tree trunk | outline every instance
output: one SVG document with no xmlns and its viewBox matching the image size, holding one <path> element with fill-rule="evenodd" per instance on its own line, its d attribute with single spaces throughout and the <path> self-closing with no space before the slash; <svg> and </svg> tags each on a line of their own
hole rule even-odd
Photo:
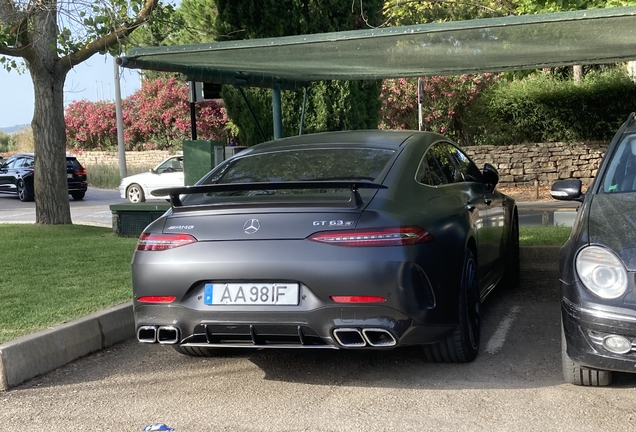
<svg viewBox="0 0 636 432">
<path fill-rule="evenodd" d="M 66 143 L 63 87 L 68 69 L 61 66 L 55 49 L 57 34 L 57 13 L 55 0 L 44 0 L 48 7 L 37 12 L 34 36 L 32 40 L 34 55 L 26 60 L 34 86 L 34 114 L 32 122 L 35 158 L 34 183 L 36 215 L 36 224 L 72 224 L 71 220 L 66 169 Z"/>
<path fill-rule="evenodd" d="M 63 87 L 65 78 L 43 71 L 37 71 L 32 68 L 31 73 L 34 84 L 35 96 L 34 116 L 32 122 L 35 158 L 35 174 L 34 181 L 35 191 L 36 223 L 43 224 L 72 224 L 71 220 L 66 171 L 66 142 L 63 97 Z"/>
</svg>

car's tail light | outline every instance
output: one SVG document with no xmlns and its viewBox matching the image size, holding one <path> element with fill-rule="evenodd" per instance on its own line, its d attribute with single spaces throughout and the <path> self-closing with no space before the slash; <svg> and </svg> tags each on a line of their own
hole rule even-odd
<svg viewBox="0 0 636 432">
<path fill-rule="evenodd" d="M 422 228 L 414 226 L 407 226 L 405 227 L 398 227 L 356 230 L 345 230 L 339 231 L 319 232 L 309 237 L 309 240 L 321 242 L 341 246 L 357 247 L 378 246 L 387 246 L 410 245 L 430 242 L 433 241 L 433 236 Z"/>
<path fill-rule="evenodd" d="M 337 303 L 368 303 L 385 302 L 386 298 L 378 296 L 331 296 L 330 298 Z"/>
<path fill-rule="evenodd" d="M 84 167 L 80 167 L 75 173 L 78 175 L 86 175 L 87 173 L 85 168 Z"/>
<path fill-rule="evenodd" d="M 193 243 L 197 241 L 193 236 L 186 234 L 173 234 L 151 233 L 143 233 L 140 237 L 137 244 L 136 250 L 141 251 L 161 251 L 171 249 Z"/>
<path fill-rule="evenodd" d="M 170 303 L 175 301 L 176 297 L 177 296 L 142 296 L 137 299 L 138 302 L 145 303 Z"/>
</svg>

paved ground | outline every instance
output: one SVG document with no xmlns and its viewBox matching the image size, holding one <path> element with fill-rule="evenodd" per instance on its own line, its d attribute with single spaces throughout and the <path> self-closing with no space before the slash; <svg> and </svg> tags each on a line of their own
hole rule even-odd
<svg viewBox="0 0 636 432">
<path fill-rule="evenodd" d="M 76 201 L 71 198 L 70 201 L 71 212 L 73 223 L 80 224 L 103 226 L 112 227 L 112 214 L 109 208 L 110 204 L 117 204 L 126 203 L 125 199 L 120 198 L 118 191 L 114 190 L 91 188 L 90 186 L 84 199 L 80 201 Z M 35 206 L 34 202 L 20 202 L 15 194 L 3 193 L 0 192 L 0 223 L 35 223 Z"/>
</svg>

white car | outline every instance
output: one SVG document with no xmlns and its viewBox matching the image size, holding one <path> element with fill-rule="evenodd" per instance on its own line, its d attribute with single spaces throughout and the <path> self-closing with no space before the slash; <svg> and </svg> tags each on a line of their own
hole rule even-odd
<svg viewBox="0 0 636 432">
<path fill-rule="evenodd" d="M 148 198 L 169 199 L 169 196 L 155 197 L 150 194 L 155 189 L 184 186 L 183 155 L 175 155 L 163 161 L 159 165 L 148 172 L 134 175 L 123 178 L 119 186 L 120 196 L 132 203 L 144 202 Z"/>
</svg>

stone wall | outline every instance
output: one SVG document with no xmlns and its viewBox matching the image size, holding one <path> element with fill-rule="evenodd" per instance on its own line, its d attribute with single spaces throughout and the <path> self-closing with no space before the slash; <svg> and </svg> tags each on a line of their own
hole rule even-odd
<svg viewBox="0 0 636 432">
<path fill-rule="evenodd" d="M 464 147 L 466 152 L 481 169 L 487 161 L 495 166 L 499 172 L 500 178 L 500 186 L 505 187 L 526 187 L 534 185 L 536 179 L 541 186 L 551 185 L 555 180 L 577 178 L 582 180 L 585 185 L 589 185 L 596 174 L 608 143 L 578 143 L 574 144 L 558 143 L 551 143 L 524 145 L 500 146 L 486 146 Z"/>
<path fill-rule="evenodd" d="M 149 151 L 132 151 L 126 152 L 126 166 L 131 167 L 152 168 L 162 161 L 175 153 L 173 152 L 157 150 L 151 150 Z M 81 164 L 87 167 L 98 165 L 110 165 L 119 166 L 119 161 L 118 152 L 107 152 L 93 151 L 75 152 L 71 151 L 70 153 L 77 157 Z"/>
<path fill-rule="evenodd" d="M 556 180 L 561 179 L 580 178 L 585 185 L 589 185 L 596 174 L 602 157 L 608 144 L 600 142 L 596 143 L 580 143 L 574 144 L 554 143 L 502 146 L 476 146 L 463 148 L 466 152 L 481 169 L 487 162 L 493 164 L 499 172 L 501 187 L 526 187 L 533 186 L 536 179 L 543 186 L 549 185 Z M 146 151 L 142 152 L 126 152 L 127 166 L 148 168 L 153 167 L 173 153 L 166 151 Z M 118 165 L 118 152 L 90 152 L 74 153 L 84 166 L 98 165 Z"/>
</svg>

